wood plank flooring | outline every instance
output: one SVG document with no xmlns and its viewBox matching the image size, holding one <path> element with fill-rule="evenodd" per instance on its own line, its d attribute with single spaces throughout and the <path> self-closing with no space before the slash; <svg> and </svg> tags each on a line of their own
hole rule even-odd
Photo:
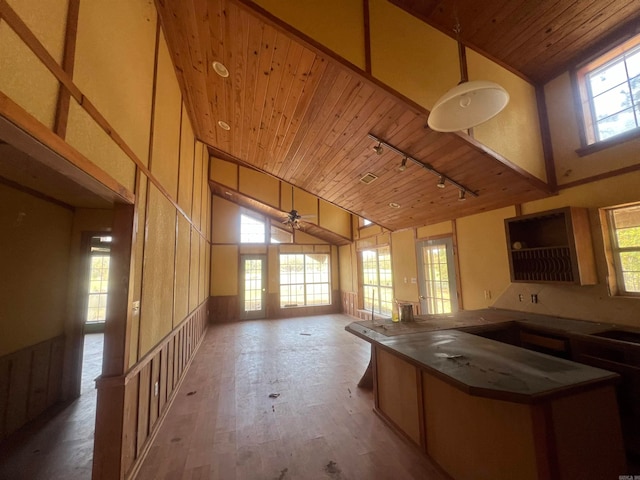
<svg viewBox="0 0 640 480">
<path fill-rule="evenodd" d="M 81 396 L 71 403 L 56 405 L 43 415 L 19 430 L 0 445 L 0 480 L 87 480 L 91 478 L 96 401 L 95 379 L 102 371 L 103 334 L 90 334 L 85 336 L 81 390 Z"/>
<path fill-rule="evenodd" d="M 344 331 L 344 326 L 354 320 L 344 314 L 288 319 L 251 321 L 211 325 L 170 410 L 137 476 L 137 480 L 159 479 L 289 480 L 298 479 L 369 480 L 446 479 L 424 456 L 394 433 L 374 414 L 372 393 L 356 386 L 369 360 L 370 349 L 367 343 Z"/>
</svg>

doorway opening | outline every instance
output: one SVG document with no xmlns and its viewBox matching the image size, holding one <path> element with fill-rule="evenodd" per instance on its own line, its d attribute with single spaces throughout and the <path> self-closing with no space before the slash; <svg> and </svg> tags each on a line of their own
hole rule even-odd
<svg viewBox="0 0 640 480">
<path fill-rule="evenodd" d="M 456 312 L 458 308 L 458 303 L 454 259 L 453 242 L 451 237 L 422 241 L 417 244 L 418 255 L 420 302 L 421 312 L 431 314 L 443 314 Z"/>
<path fill-rule="evenodd" d="M 261 319 L 266 317 L 266 267 L 267 259 L 266 255 L 241 255 L 240 262 L 241 260 L 240 277 L 241 281 L 240 292 L 240 319 Z"/>
</svg>

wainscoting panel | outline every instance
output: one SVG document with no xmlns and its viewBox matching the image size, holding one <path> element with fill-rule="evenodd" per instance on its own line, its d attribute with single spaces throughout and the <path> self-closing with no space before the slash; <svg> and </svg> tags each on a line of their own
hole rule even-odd
<svg viewBox="0 0 640 480">
<path fill-rule="evenodd" d="M 7 437 L 29 421 L 35 418 L 59 400 L 61 384 L 63 360 L 64 336 L 59 336 L 25 348 L 0 358 L 0 440 Z"/>
<path fill-rule="evenodd" d="M 239 296 L 213 296 L 211 299 L 211 323 L 218 323 L 239 320 Z"/>
<path fill-rule="evenodd" d="M 125 478 L 133 478 L 141 461 L 170 406 L 185 372 L 204 336 L 208 322 L 207 314 L 209 301 L 205 301 L 142 359 L 124 376 L 117 379 L 98 379 L 98 389 L 103 388 L 113 388 L 106 384 L 119 381 L 124 391 L 124 412 L 122 433 L 121 472 Z"/>
</svg>

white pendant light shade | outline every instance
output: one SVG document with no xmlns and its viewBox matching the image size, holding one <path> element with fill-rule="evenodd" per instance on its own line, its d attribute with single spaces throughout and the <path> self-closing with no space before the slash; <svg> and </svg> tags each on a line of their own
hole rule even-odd
<svg viewBox="0 0 640 480">
<path fill-rule="evenodd" d="M 451 132 L 463 130 L 476 126 L 492 118 L 505 108 L 509 101 L 509 94 L 504 88 L 494 82 L 486 81 L 469 81 L 461 83 L 444 94 L 435 104 L 428 118 L 428 126 L 433 130 L 441 132 Z"/>
</svg>

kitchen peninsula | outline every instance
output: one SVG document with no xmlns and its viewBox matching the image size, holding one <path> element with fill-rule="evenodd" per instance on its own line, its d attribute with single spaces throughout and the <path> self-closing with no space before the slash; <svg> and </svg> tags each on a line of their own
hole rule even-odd
<svg viewBox="0 0 640 480">
<path fill-rule="evenodd" d="M 418 316 L 415 322 L 403 323 L 361 321 L 349 324 L 345 330 L 371 343 L 375 410 L 386 422 L 427 454 L 455 479 L 590 479 L 615 478 L 627 472 L 615 387 L 619 377 L 616 373 L 560 358 L 563 339 L 537 333 L 556 329 L 576 335 L 594 335 L 611 327 L 595 323 L 545 317 L 491 309 L 441 316 Z M 513 331 L 516 322 L 523 338 L 546 349 L 557 350 L 559 354 L 553 356 L 470 333 Z"/>
</svg>

